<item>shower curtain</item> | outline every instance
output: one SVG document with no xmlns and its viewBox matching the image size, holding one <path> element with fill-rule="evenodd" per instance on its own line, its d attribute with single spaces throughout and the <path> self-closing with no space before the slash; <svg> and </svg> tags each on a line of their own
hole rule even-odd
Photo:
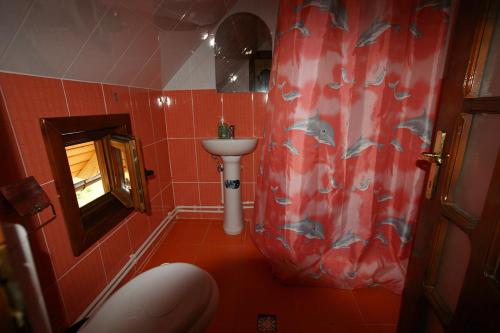
<svg viewBox="0 0 500 333">
<path fill-rule="evenodd" d="M 451 12 L 449 0 L 402 1 L 398 0 L 308 0 L 298 1 L 282 0 L 280 4 L 266 119 L 265 137 L 260 143 L 262 154 L 259 168 L 252 236 L 259 249 L 271 261 L 274 274 L 286 283 L 352 288 L 380 285 L 397 292 L 402 291 L 422 191 L 424 173 L 415 166 L 422 151 L 429 150 L 442 74 Z"/>
</svg>

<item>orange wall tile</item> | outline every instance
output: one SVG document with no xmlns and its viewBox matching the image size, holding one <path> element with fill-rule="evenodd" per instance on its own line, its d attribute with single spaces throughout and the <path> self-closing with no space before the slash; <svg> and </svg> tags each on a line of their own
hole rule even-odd
<svg viewBox="0 0 500 333">
<path fill-rule="evenodd" d="M 151 199 L 151 214 L 149 217 L 149 224 L 150 230 L 154 230 L 162 221 L 166 213 L 164 210 L 163 206 L 163 202 L 161 193 L 157 193 L 159 194 L 155 197 Z"/>
<path fill-rule="evenodd" d="M 6 111 L 11 119 L 14 135 L 19 145 L 20 153 L 26 167 L 28 175 L 33 175 L 39 183 L 46 183 L 52 179 L 50 168 L 39 124 L 39 118 L 46 117 L 69 116 L 64 93 L 63 86 L 61 80 L 51 79 L 13 74 L 0 73 L 0 83 L 5 99 Z"/>
<path fill-rule="evenodd" d="M 100 248 L 104 267 L 108 283 L 113 278 L 127 262 L 129 259 L 130 254 L 132 254 L 131 244 L 128 230 L 126 224 L 121 224 L 115 228 L 102 240 Z"/>
<path fill-rule="evenodd" d="M 183 205 L 199 205 L 199 198 L 198 183 L 175 183 L 174 181 L 173 185 L 175 204 L 176 206 Z"/>
<path fill-rule="evenodd" d="M 143 147 L 144 167 L 149 170 L 153 170 L 154 174 L 148 177 L 147 182 L 150 199 L 154 197 L 158 194 L 160 190 L 159 177 L 159 172 L 156 153 L 155 144 L 151 144 L 151 145 Z"/>
<path fill-rule="evenodd" d="M 173 210 L 175 206 L 174 200 L 173 187 L 171 183 L 170 185 L 165 188 L 162 192 L 162 198 L 163 206 L 165 213 L 169 213 L 168 212 Z"/>
<path fill-rule="evenodd" d="M 171 92 L 165 92 L 164 96 L 168 98 L 165 108 L 167 122 L 168 136 L 170 138 L 190 138 L 194 137 L 192 102 L 191 91 L 175 91 Z"/>
<path fill-rule="evenodd" d="M 154 136 L 154 140 L 157 141 L 167 138 L 167 131 L 164 106 L 160 102 L 160 97 L 162 97 L 162 91 L 156 90 L 149 90 L 149 101 L 151 112 L 151 116 L 153 124 Z"/>
<path fill-rule="evenodd" d="M 148 215 L 141 213 L 134 213 L 127 222 L 127 226 L 129 233 L 132 247 L 132 251 L 135 252 L 146 239 L 150 232 L 149 227 Z"/>
<path fill-rule="evenodd" d="M 156 143 L 156 151 L 158 162 L 158 174 L 159 178 L 160 188 L 162 190 L 171 183 L 170 158 L 169 160 L 168 140 L 164 140 Z"/>
<path fill-rule="evenodd" d="M 111 114 L 124 113 L 128 113 L 132 115 L 132 103 L 131 101 L 129 87 L 124 86 L 108 85 L 104 84 L 103 89 L 106 106 L 107 113 Z"/>
<path fill-rule="evenodd" d="M 171 162 L 171 173 L 173 182 L 198 182 L 195 148 L 195 139 L 168 139 L 168 146 Z"/>
<path fill-rule="evenodd" d="M 151 113 L 150 108 L 149 101 L 149 97 L 148 90 L 139 88 L 130 88 L 130 92 L 131 96 L 133 111 L 133 117 L 134 129 L 136 130 L 136 134 L 141 140 L 143 145 L 148 145 L 154 142 L 154 136 Z"/>
<path fill-rule="evenodd" d="M 68 322 L 74 322 L 80 314 L 100 292 L 106 286 L 106 277 L 99 248 L 96 248 L 86 256 L 82 258 L 80 262 L 65 274 L 59 281 L 59 286 L 66 309 Z"/>
<path fill-rule="evenodd" d="M 237 137 L 253 137 L 253 118 L 254 116 L 252 98 L 253 100 L 253 93 L 224 93 L 223 96 L 223 107 L 222 107 L 225 120 L 228 124 L 235 125 L 235 132 Z"/>
<path fill-rule="evenodd" d="M 197 138 L 216 137 L 217 135 L 217 125 L 222 115 L 222 94 L 218 94 L 215 90 L 192 90 L 193 102 L 193 111 L 195 119 L 195 132 Z"/>
<path fill-rule="evenodd" d="M 103 90 L 100 84 L 91 83 L 74 81 L 62 80 L 70 115 L 75 116 L 93 115 L 106 113 L 106 106 L 104 102 Z"/>
<path fill-rule="evenodd" d="M 199 184 L 200 188 L 200 201 L 202 206 L 209 205 L 221 205 L 221 186 L 219 182 L 215 183 L 201 183 Z"/>
</svg>

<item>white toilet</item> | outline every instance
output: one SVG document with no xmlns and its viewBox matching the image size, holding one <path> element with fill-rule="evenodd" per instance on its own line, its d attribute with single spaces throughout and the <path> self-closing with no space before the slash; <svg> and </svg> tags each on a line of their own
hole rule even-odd
<svg viewBox="0 0 500 333">
<path fill-rule="evenodd" d="M 205 271 L 193 265 L 184 263 L 175 263 L 162 265 L 142 273 L 130 281 L 113 294 L 95 314 L 81 328 L 77 333 L 139 333 L 187 333 L 203 332 L 210 322 L 218 305 L 219 295 L 217 286 L 213 278 Z"/>
</svg>

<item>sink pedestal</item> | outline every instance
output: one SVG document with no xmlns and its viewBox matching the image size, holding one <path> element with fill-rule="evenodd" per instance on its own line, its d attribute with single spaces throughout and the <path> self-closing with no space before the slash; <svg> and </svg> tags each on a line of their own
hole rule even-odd
<svg viewBox="0 0 500 333">
<path fill-rule="evenodd" d="M 232 235 L 236 235 L 240 234 L 243 228 L 243 219 L 240 186 L 240 159 L 241 155 L 249 154 L 255 149 L 257 142 L 257 138 L 239 138 L 237 139 L 206 139 L 202 140 L 202 145 L 209 153 L 221 156 L 223 161 L 224 167 L 223 175 L 224 183 L 224 220 L 223 227 L 226 234 Z"/>
<path fill-rule="evenodd" d="M 224 220 L 223 227 L 226 234 L 232 235 L 236 235 L 240 234 L 243 228 L 242 206 L 241 202 L 240 177 L 240 156 L 222 156 L 224 167 Z"/>
</svg>

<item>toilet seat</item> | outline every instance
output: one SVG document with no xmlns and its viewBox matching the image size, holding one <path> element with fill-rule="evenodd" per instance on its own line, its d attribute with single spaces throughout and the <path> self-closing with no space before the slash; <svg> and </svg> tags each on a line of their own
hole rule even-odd
<svg viewBox="0 0 500 333">
<path fill-rule="evenodd" d="M 112 295 L 97 312 L 94 316 L 90 318 L 78 332 L 85 333 L 107 333 L 126 332 L 154 333 L 159 332 L 166 333 L 203 332 L 215 312 L 218 302 L 218 289 L 216 283 L 208 273 L 193 265 L 184 263 L 175 263 L 162 265 L 142 273 L 127 283 Z"/>
</svg>

